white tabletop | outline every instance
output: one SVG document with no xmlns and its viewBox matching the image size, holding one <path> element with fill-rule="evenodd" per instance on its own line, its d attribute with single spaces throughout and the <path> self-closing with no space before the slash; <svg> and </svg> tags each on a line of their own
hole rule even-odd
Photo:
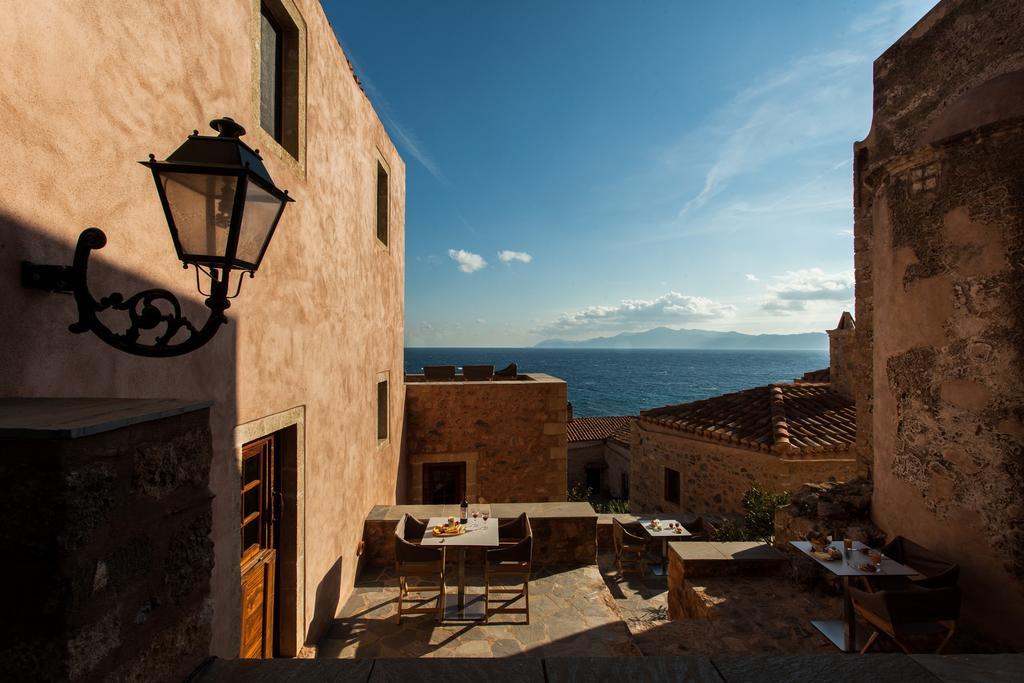
<svg viewBox="0 0 1024 683">
<path fill-rule="evenodd" d="M 660 530 L 651 529 L 651 524 L 654 518 L 647 517 L 638 519 L 647 534 L 652 537 L 667 537 L 684 538 L 691 535 L 689 531 L 682 527 L 679 520 L 669 517 L 661 517 L 657 518 L 661 524 Z M 676 522 L 676 527 L 671 529 L 666 525 L 670 522 Z M 676 529 L 681 529 L 681 532 L 677 532 Z"/>
<path fill-rule="evenodd" d="M 920 574 L 919 572 L 883 555 L 880 571 L 863 571 L 858 567 L 869 563 L 868 554 L 861 551 L 868 547 L 862 543 L 855 541 L 848 558 L 842 557 L 843 545 L 841 541 L 835 541 L 830 544 L 839 550 L 840 556 L 837 560 L 825 561 L 813 556 L 811 552 L 811 544 L 806 541 L 791 541 L 792 545 L 838 576 L 907 576 Z"/>
<path fill-rule="evenodd" d="M 447 517 L 429 518 L 422 545 L 433 546 L 492 547 L 499 547 L 498 520 L 492 517 L 487 520 L 470 518 L 465 525 L 465 533 L 455 536 L 436 537 L 432 535 L 432 529 L 436 526 L 447 524 Z"/>
</svg>

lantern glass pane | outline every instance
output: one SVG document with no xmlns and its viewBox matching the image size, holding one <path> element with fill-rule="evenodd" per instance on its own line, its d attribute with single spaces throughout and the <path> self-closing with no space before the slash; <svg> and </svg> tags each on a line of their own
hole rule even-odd
<svg viewBox="0 0 1024 683">
<path fill-rule="evenodd" d="M 237 183 L 236 176 L 166 172 L 161 174 L 165 195 L 172 215 L 183 254 L 202 261 L 203 257 L 223 258 L 226 252 Z"/>
<path fill-rule="evenodd" d="M 255 266 L 278 217 L 282 201 L 251 181 L 247 184 L 244 211 L 235 259 Z"/>
</svg>

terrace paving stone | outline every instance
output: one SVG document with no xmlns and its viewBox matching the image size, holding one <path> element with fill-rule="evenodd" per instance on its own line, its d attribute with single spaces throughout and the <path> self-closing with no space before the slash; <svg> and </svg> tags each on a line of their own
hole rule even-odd
<svg viewBox="0 0 1024 683">
<path fill-rule="evenodd" d="M 960 655 L 912 655 L 913 659 L 945 683 L 1018 683 L 1024 680 L 1024 654 L 962 654 Z"/>
<path fill-rule="evenodd" d="M 809 681 L 897 681 L 901 683 L 939 683 L 939 679 L 910 657 L 896 654 L 871 654 L 870 655 L 820 656 L 713 657 L 712 662 L 727 683 L 805 683 Z"/>
<path fill-rule="evenodd" d="M 665 681 L 677 683 L 721 683 L 722 679 L 709 659 L 701 657 L 654 657 L 610 659 L 612 658 L 552 658 L 545 661 L 548 683 L 587 683 L 609 681 L 628 681 L 632 683 L 659 683 Z"/>
<path fill-rule="evenodd" d="M 536 658 L 514 658 L 503 661 L 499 667 L 487 660 L 464 658 L 462 659 L 430 659 L 419 661 L 404 659 L 382 659 L 375 661 L 370 679 L 370 683 L 411 683 L 440 681 L 485 680 L 489 683 L 521 682 L 526 683 L 544 683 L 544 672 L 541 660 Z"/>
</svg>

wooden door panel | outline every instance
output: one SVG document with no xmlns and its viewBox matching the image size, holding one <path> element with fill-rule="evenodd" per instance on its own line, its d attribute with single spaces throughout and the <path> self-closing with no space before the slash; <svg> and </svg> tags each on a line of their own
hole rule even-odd
<svg viewBox="0 0 1024 683">
<path fill-rule="evenodd" d="M 275 469 L 275 437 L 269 436 L 245 445 L 242 450 L 241 477 L 241 518 L 240 522 L 241 550 L 240 565 L 242 581 L 241 612 L 241 635 L 240 658 L 268 658 L 273 656 L 273 628 L 276 551 L 274 547 L 274 502 L 276 494 Z"/>
<path fill-rule="evenodd" d="M 243 576 L 242 585 L 242 639 L 240 655 L 243 658 L 262 658 L 263 652 L 264 630 L 263 626 L 265 583 L 265 573 L 262 563 L 257 563 Z"/>
</svg>

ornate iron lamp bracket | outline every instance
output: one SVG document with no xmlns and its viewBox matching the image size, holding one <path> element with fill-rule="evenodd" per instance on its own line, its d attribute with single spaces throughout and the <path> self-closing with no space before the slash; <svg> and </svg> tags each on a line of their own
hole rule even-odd
<svg viewBox="0 0 1024 683">
<path fill-rule="evenodd" d="M 147 289 L 127 298 L 117 292 L 96 300 L 88 289 L 87 266 L 91 251 L 103 248 L 107 241 L 103 231 L 94 227 L 85 230 L 79 235 L 72 266 L 54 266 L 22 262 L 22 283 L 24 287 L 73 294 L 78 310 L 79 320 L 68 327 L 72 333 L 92 332 L 110 346 L 131 354 L 150 357 L 170 357 L 186 354 L 201 347 L 213 337 L 220 326 L 228 322 L 224 312 L 229 306 L 228 287 L 229 268 L 212 269 L 211 292 L 205 303 L 210 310 L 209 318 L 199 329 L 182 315 L 180 303 L 175 295 L 165 289 Z M 128 312 L 130 326 L 122 333 L 113 332 L 96 315 L 109 309 Z M 166 328 L 150 343 L 142 343 L 138 340 L 142 331 L 153 330 L 162 324 Z M 187 336 L 176 342 L 171 342 L 185 332 Z"/>
</svg>

